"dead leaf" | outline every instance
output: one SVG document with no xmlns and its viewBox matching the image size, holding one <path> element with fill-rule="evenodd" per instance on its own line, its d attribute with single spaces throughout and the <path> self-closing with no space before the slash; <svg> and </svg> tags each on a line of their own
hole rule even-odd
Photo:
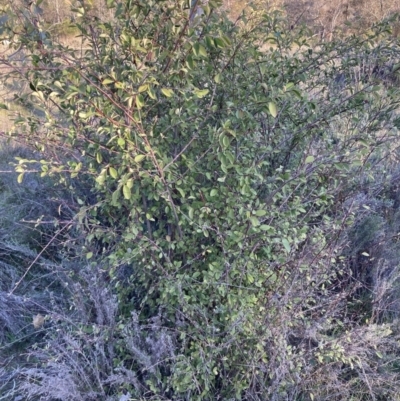
<svg viewBox="0 0 400 401">
<path fill-rule="evenodd" d="M 33 317 L 33 325 L 35 329 L 38 329 L 43 326 L 44 322 L 45 319 L 43 315 L 39 314 L 37 314 L 37 315 Z"/>
</svg>

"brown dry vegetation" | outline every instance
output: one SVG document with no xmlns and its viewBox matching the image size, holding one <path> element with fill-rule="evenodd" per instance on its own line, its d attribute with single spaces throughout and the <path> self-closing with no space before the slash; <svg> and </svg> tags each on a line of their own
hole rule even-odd
<svg viewBox="0 0 400 401">
<path fill-rule="evenodd" d="M 339 0 L 335 1 L 327 0 L 257 0 L 253 1 L 229 0 L 224 0 L 224 7 L 234 20 L 250 4 L 255 4 L 265 10 L 270 11 L 276 9 L 284 10 L 288 18 L 289 23 L 289 27 L 303 23 L 313 30 L 319 37 L 325 40 L 331 40 L 335 32 L 353 33 L 368 29 L 371 25 L 400 11 L 400 0 Z M 399 27 L 396 23 L 392 30 L 395 35 L 399 35 Z"/>
<path fill-rule="evenodd" d="M 223 0 L 223 7 L 230 15 L 233 20 L 251 4 L 256 5 L 258 10 L 272 11 L 278 9 L 285 11 L 291 24 L 305 23 L 323 37 L 329 39 L 333 33 L 339 28 L 347 32 L 353 32 L 360 29 L 366 29 L 373 24 L 395 13 L 400 11 L 400 0 L 278 0 L 255 0 L 251 1 L 237 0 Z M 79 1 L 59 0 L 44 0 L 40 6 L 43 10 L 43 18 L 53 32 L 58 32 L 62 35 L 69 33 L 68 21 L 74 20 L 74 14 L 71 10 L 71 6 L 79 6 Z M 84 2 L 90 9 L 91 14 L 104 19 L 112 16 L 102 0 L 88 0 Z M 13 4 L 18 5 L 24 4 L 23 0 L 15 0 Z M 8 0 L 1 0 L 0 4 L 7 4 Z"/>
</svg>

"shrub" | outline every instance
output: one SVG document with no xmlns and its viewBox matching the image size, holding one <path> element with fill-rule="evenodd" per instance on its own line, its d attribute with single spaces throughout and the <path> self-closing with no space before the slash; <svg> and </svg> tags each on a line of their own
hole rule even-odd
<svg viewBox="0 0 400 401">
<path fill-rule="evenodd" d="M 45 116 L 18 117 L 14 132 L 49 155 L 38 163 L 42 176 L 59 177 L 61 183 L 82 182 L 91 189 L 87 196 L 75 195 L 82 207 L 76 216 L 77 228 L 86 238 L 80 255 L 93 262 L 90 269 L 74 276 L 76 288 L 71 294 L 83 294 L 80 301 L 71 301 L 76 308 L 85 308 L 79 319 L 65 330 L 49 330 L 49 338 L 41 344 L 68 344 L 69 348 L 38 346 L 39 369 L 25 371 L 27 379 L 18 386 L 27 399 L 62 397 L 51 391 L 44 366 L 59 355 L 60 364 L 50 365 L 50 378 L 63 375 L 64 385 L 72 391 L 62 398 L 130 396 L 145 399 L 204 400 L 221 399 L 269 400 L 303 399 L 336 400 L 395 395 L 398 378 L 397 369 L 384 369 L 393 362 L 398 351 L 389 326 L 356 316 L 349 313 L 359 296 L 345 251 L 355 213 L 351 200 L 361 191 L 373 157 L 385 159 L 397 133 L 395 126 L 398 91 L 367 79 L 356 83 L 346 79 L 341 92 L 330 90 L 337 74 L 351 75 L 352 63 L 339 61 L 351 51 L 355 60 L 384 48 L 395 58 L 399 49 L 385 37 L 385 25 L 377 25 L 375 34 L 311 48 L 303 30 L 284 31 L 285 22 L 278 12 L 243 15 L 244 25 L 230 23 L 214 2 L 196 5 L 205 12 L 197 14 L 185 4 L 173 1 L 107 1 L 108 7 L 115 9 L 114 20 L 105 23 L 86 13 L 84 5 L 76 10 L 79 28 L 87 50 L 80 52 L 54 44 L 40 26 L 39 16 L 25 17 L 14 40 L 22 44 L 34 68 L 14 68 L 13 73 L 28 81 L 31 91 L 22 97 L 45 110 Z M 30 160 L 22 159 L 17 167 L 22 176 L 29 167 Z M 111 292 L 118 298 L 118 315 L 114 309 Z"/>
</svg>

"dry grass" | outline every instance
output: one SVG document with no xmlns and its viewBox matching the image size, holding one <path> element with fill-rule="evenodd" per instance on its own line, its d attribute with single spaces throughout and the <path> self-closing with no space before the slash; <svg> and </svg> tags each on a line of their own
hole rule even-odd
<svg viewBox="0 0 400 401">
<path fill-rule="evenodd" d="M 27 83 L 8 75 L 12 69 L 6 63 L 1 61 L 2 57 L 6 62 L 10 56 L 14 58 L 14 62 L 17 56 L 20 60 L 19 62 L 23 63 L 23 53 L 10 46 L 0 42 L 0 103 L 7 104 L 8 110 L 0 108 L 0 132 L 4 133 L 14 128 L 14 121 L 19 115 L 26 116 L 30 113 L 26 109 L 15 101 L 15 94 L 25 94 L 29 92 L 29 88 Z M 79 33 L 76 29 L 71 28 L 58 31 L 54 30 L 53 40 L 63 46 L 82 52 L 87 48 L 82 37 L 78 37 Z"/>
</svg>

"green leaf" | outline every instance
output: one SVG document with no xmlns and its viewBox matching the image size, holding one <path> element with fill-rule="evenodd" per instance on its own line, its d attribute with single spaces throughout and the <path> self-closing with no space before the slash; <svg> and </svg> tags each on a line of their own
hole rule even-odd
<svg viewBox="0 0 400 401">
<path fill-rule="evenodd" d="M 124 185 L 123 188 L 123 192 L 124 198 L 128 200 L 131 199 L 131 190 L 128 185 Z"/>
<path fill-rule="evenodd" d="M 120 188 L 116 190 L 115 190 L 112 195 L 112 203 L 115 207 L 117 204 L 117 202 L 120 196 Z"/>
<path fill-rule="evenodd" d="M 170 89 L 163 87 L 165 88 L 161 88 L 161 91 L 164 95 L 165 96 L 169 98 L 173 96 L 174 93 L 172 89 Z"/>
<path fill-rule="evenodd" d="M 214 78 L 214 80 L 216 83 L 220 83 L 221 81 L 221 74 L 216 74 Z"/>
<path fill-rule="evenodd" d="M 197 42 L 197 43 L 194 44 L 193 49 L 193 53 L 197 56 L 201 55 L 201 56 L 205 57 L 209 56 L 207 54 L 207 52 L 204 46 Z"/>
<path fill-rule="evenodd" d="M 252 216 L 251 215 L 250 220 L 251 222 L 254 227 L 256 227 L 260 225 L 260 223 L 258 219 L 256 218 L 258 217 Z"/>
<path fill-rule="evenodd" d="M 288 253 L 291 251 L 291 248 L 289 243 L 287 239 L 285 238 L 283 238 L 282 241 L 282 243 L 285 249 Z"/>
<path fill-rule="evenodd" d="M 131 189 L 133 186 L 133 179 L 131 178 L 129 178 L 126 183 L 126 186 Z"/>
<path fill-rule="evenodd" d="M 194 91 L 195 95 L 199 98 L 202 98 L 206 96 L 209 92 L 209 90 L 207 89 L 199 90 L 201 89 L 195 89 Z"/>
<path fill-rule="evenodd" d="M 273 102 L 269 102 L 268 107 L 270 114 L 275 118 L 277 115 L 277 108 L 275 103 Z"/>
<path fill-rule="evenodd" d="M 295 94 L 295 95 L 298 99 L 302 99 L 302 97 L 301 92 L 297 89 L 293 88 L 292 90 L 291 88 L 291 93 Z"/>
<path fill-rule="evenodd" d="M 200 55 L 199 54 L 199 49 L 200 45 L 197 41 L 193 46 L 192 51 L 193 49 L 193 52 L 195 55 L 196 56 Z"/>
<path fill-rule="evenodd" d="M 182 198 L 185 198 L 185 193 L 183 189 L 178 187 L 176 187 L 177 190 L 180 194 Z"/>
<path fill-rule="evenodd" d="M 187 67 L 191 70 L 193 70 L 195 65 L 194 61 L 191 55 L 189 55 L 186 60 L 186 63 Z"/>
<path fill-rule="evenodd" d="M 116 169 L 114 167 L 110 167 L 109 170 L 110 176 L 115 179 L 118 177 L 118 173 Z"/>
<path fill-rule="evenodd" d="M 142 109 L 145 104 L 144 99 L 142 95 L 138 95 L 136 98 L 136 105 L 139 110 Z"/>
<path fill-rule="evenodd" d="M 284 87 L 284 90 L 287 91 L 294 87 L 294 83 L 292 82 L 287 83 Z"/>
<path fill-rule="evenodd" d="M 263 225 L 260 226 L 260 229 L 264 231 L 272 231 L 273 229 L 274 228 L 268 225 L 263 224 Z"/>
<path fill-rule="evenodd" d="M 93 252 L 88 252 L 86 255 L 86 259 L 88 260 L 92 258 L 93 256 Z"/>
<path fill-rule="evenodd" d="M 214 42 L 216 46 L 216 47 L 221 48 L 222 48 L 226 47 L 226 43 L 222 40 L 224 39 L 218 38 L 214 38 Z"/>
<path fill-rule="evenodd" d="M 215 45 L 213 38 L 209 36 L 205 36 L 207 37 L 205 38 L 207 46 L 212 49 L 213 47 L 214 49 Z"/>
<path fill-rule="evenodd" d="M 256 210 L 254 214 L 259 217 L 264 216 L 268 213 L 267 212 L 266 210 Z"/>
<path fill-rule="evenodd" d="M 207 57 L 208 55 L 206 50 L 204 46 L 202 45 L 200 45 L 199 50 L 199 54 L 204 57 Z"/>
<path fill-rule="evenodd" d="M 226 135 L 224 133 L 222 134 L 221 135 L 219 139 L 219 141 L 222 147 L 224 147 L 224 139 Z M 226 164 L 225 160 L 223 163 Z"/>
<path fill-rule="evenodd" d="M 222 139 L 224 147 L 226 148 L 230 146 L 230 140 L 226 135 L 222 137 L 224 138 Z"/>
<path fill-rule="evenodd" d="M 231 46 L 232 44 L 231 40 L 227 35 L 223 35 L 222 38 L 228 46 Z"/>
<path fill-rule="evenodd" d="M 145 159 L 146 156 L 141 154 L 140 155 L 136 155 L 134 159 L 134 160 L 136 163 L 140 163 L 141 161 Z"/>
<path fill-rule="evenodd" d="M 157 98 L 156 94 L 153 88 L 152 87 L 148 87 L 148 88 L 147 92 L 150 98 L 154 100 L 158 99 Z"/>
<path fill-rule="evenodd" d="M 102 170 L 102 171 L 98 177 L 96 178 L 96 182 L 100 185 L 104 185 L 106 178 L 106 170 Z"/>
<path fill-rule="evenodd" d="M 24 177 L 24 173 L 20 173 L 22 174 L 19 174 L 17 178 L 17 181 L 20 185 L 22 182 Z"/>
<path fill-rule="evenodd" d="M 314 156 L 308 156 L 305 160 L 305 164 L 307 164 L 311 163 L 315 160 Z"/>
<path fill-rule="evenodd" d="M 102 83 L 103 85 L 107 85 L 115 82 L 113 79 L 107 78 L 103 80 Z"/>
<path fill-rule="evenodd" d="M 76 9 L 76 11 L 79 17 L 80 16 L 84 16 L 85 13 L 85 9 L 82 7 L 80 7 Z"/>
<path fill-rule="evenodd" d="M 216 189 L 212 189 L 210 192 L 210 196 L 213 197 L 217 195 L 218 194 L 218 190 Z"/>
</svg>

